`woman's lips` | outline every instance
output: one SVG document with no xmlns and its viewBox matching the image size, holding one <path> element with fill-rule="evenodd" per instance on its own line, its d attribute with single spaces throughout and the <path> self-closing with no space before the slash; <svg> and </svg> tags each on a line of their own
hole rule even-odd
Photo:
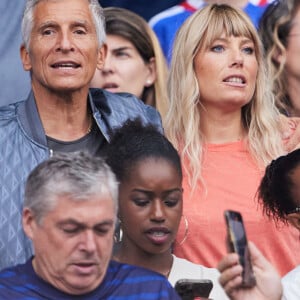
<svg viewBox="0 0 300 300">
<path fill-rule="evenodd" d="M 167 241 L 170 237 L 170 230 L 169 230 L 166 228 L 152 228 L 148 230 L 147 229 L 146 234 L 148 239 L 153 243 L 158 245 L 166 243 Z"/>
</svg>

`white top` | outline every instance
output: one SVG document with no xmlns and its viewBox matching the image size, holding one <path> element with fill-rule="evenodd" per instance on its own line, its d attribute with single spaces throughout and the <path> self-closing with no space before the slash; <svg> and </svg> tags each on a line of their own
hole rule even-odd
<svg viewBox="0 0 300 300">
<path fill-rule="evenodd" d="M 298 266 L 285 275 L 282 279 L 283 289 L 283 300 L 299 300 L 300 298 L 300 266 Z"/>
<path fill-rule="evenodd" d="M 208 268 L 198 264 L 193 263 L 185 259 L 180 258 L 173 255 L 173 263 L 168 279 L 172 286 L 175 286 L 176 281 L 180 279 L 210 279 L 213 283 L 213 288 L 210 294 L 210 299 L 217 300 L 223 300 L 230 299 L 226 296 L 225 292 L 219 283 L 218 279 L 220 275 L 219 270 L 212 268 Z"/>
</svg>

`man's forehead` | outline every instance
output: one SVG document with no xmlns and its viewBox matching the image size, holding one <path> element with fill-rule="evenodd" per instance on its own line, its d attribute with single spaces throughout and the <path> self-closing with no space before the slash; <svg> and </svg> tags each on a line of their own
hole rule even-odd
<svg viewBox="0 0 300 300">
<path fill-rule="evenodd" d="M 75 195 L 65 194 L 57 195 L 55 198 L 55 203 L 56 203 L 55 207 L 57 208 L 61 206 L 71 206 L 71 209 L 75 209 L 87 207 L 92 208 L 96 206 L 105 206 L 105 207 L 113 205 L 113 200 L 111 196 L 108 192 L 106 192 L 102 194 L 95 194 Z"/>
<path fill-rule="evenodd" d="M 116 210 L 114 202 L 110 194 L 109 193 L 105 193 L 100 195 L 98 194 L 85 195 L 81 197 L 77 195 L 63 194 L 57 195 L 48 201 L 53 201 L 50 210 L 45 217 L 49 216 L 59 218 L 63 217 L 68 218 L 87 219 L 90 215 L 90 218 L 103 218 L 107 216 L 115 215 L 115 210 Z"/>
<path fill-rule="evenodd" d="M 63 217 L 62 219 L 58 220 L 57 225 L 59 226 L 63 226 L 72 225 L 85 228 L 91 228 L 103 226 L 112 226 L 114 223 L 114 219 L 112 216 L 111 218 L 107 216 L 108 217 L 100 218 L 97 220 L 92 221 L 92 220 L 84 220 L 71 217 L 70 218 L 66 217 L 68 218 Z"/>
<path fill-rule="evenodd" d="M 84 0 L 51 0 L 49 1 L 42 1 L 35 6 L 34 12 L 34 16 L 35 22 L 49 22 L 53 21 L 60 22 L 73 22 L 75 21 L 88 23 L 92 23 L 92 16 L 88 5 L 88 1 Z"/>
</svg>

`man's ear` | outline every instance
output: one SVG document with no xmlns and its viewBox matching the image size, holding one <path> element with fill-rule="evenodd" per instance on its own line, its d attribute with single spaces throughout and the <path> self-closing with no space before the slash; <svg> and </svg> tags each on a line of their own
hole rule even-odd
<svg viewBox="0 0 300 300">
<path fill-rule="evenodd" d="M 287 216 L 287 219 L 289 223 L 290 224 L 294 227 L 300 231 L 300 218 L 299 213 L 292 213 Z"/>
<path fill-rule="evenodd" d="M 29 239 L 33 240 L 34 234 L 34 230 L 36 227 L 37 226 L 35 218 L 33 213 L 30 209 L 25 207 L 23 210 L 22 221 L 23 229 L 25 233 Z"/>
<path fill-rule="evenodd" d="M 100 49 L 98 51 L 97 68 L 98 69 L 100 70 L 103 69 L 104 63 L 107 53 L 107 44 L 104 43 Z"/>
<path fill-rule="evenodd" d="M 31 68 L 31 63 L 30 59 L 29 54 L 24 44 L 22 44 L 20 48 L 20 54 L 24 70 L 26 71 L 30 71 L 32 67 Z"/>
<path fill-rule="evenodd" d="M 149 61 L 147 65 L 148 69 L 148 75 L 146 79 L 145 86 L 146 87 L 148 87 L 154 84 L 157 78 L 156 63 L 156 61 L 154 57 L 152 57 Z"/>
</svg>

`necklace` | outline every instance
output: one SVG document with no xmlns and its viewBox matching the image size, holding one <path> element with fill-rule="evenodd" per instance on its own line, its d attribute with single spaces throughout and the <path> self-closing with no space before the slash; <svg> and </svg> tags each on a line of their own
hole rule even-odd
<svg viewBox="0 0 300 300">
<path fill-rule="evenodd" d="M 86 134 L 89 134 L 92 130 L 93 124 L 93 120 L 91 112 L 89 115 L 89 124 Z"/>
<path fill-rule="evenodd" d="M 85 134 L 89 134 L 91 132 L 93 123 L 91 119 L 91 121 L 90 124 L 87 130 L 87 133 Z"/>
<path fill-rule="evenodd" d="M 87 135 L 92 132 L 94 122 L 93 120 L 93 116 L 90 110 L 88 110 L 88 122 L 89 124 L 87 130 L 86 128 L 86 133 L 83 135 Z M 44 127 L 45 135 L 49 137 L 52 137 L 52 134 L 49 134 L 48 130 L 45 129 L 45 127 Z"/>
<path fill-rule="evenodd" d="M 169 277 L 173 264 L 173 259 L 174 261 L 173 255 L 172 257 L 171 264 L 167 271 L 160 273 L 163 275 L 167 278 Z"/>
</svg>

